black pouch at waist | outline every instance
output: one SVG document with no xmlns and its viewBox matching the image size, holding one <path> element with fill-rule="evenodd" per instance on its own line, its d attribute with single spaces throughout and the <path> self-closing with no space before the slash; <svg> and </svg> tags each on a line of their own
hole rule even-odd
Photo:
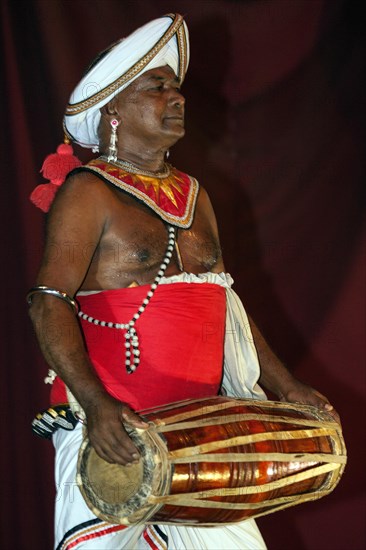
<svg viewBox="0 0 366 550">
<path fill-rule="evenodd" d="M 77 418 L 75 417 L 70 408 L 69 404 L 63 404 L 61 405 L 54 406 L 37 414 L 32 423 L 32 430 L 37 436 L 48 439 L 51 439 L 53 434 L 60 428 L 70 431 L 74 429 L 78 422 Z"/>
</svg>

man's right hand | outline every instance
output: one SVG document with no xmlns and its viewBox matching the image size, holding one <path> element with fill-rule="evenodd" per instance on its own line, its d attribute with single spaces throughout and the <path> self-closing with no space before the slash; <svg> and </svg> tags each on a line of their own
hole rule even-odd
<svg viewBox="0 0 366 550">
<path fill-rule="evenodd" d="M 146 429 L 149 425 L 145 422 L 124 403 L 117 400 L 107 394 L 100 394 L 98 398 L 84 408 L 86 416 L 88 434 L 91 444 L 99 456 L 109 463 L 115 463 L 126 466 L 139 462 L 140 457 L 140 453 L 124 428 L 125 423 L 135 428 Z"/>
</svg>

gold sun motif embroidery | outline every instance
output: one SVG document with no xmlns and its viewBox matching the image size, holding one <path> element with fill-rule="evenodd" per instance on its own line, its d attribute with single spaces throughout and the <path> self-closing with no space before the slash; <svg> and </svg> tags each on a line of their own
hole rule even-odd
<svg viewBox="0 0 366 550">
<path fill-rule="evenodd" d="M 135 180 L 135 178 L 143 184 L 146 190 L 148 190 L 152 187 L 155 193 L 157 202 L 159 200 L 159 196 L 160 190 L 164 193 L 169 200 L 178 208 L 177 202 L 173 192 L 173 188 L 174 189 L 183 196 L 183 192 L 179 182 L 183 183 L 183 179 L 182 179 L 177 176 L 170 175 L 165 178 L 159 179 L 147 176 L 141 175 L 135 175 L 131 174 L 132 179 Z"/>
<path fill-rule="evenodd" d="M 184 179 L 175 174 L 170 174 L 166 177 L 162 178 L 156 178 L 140 174 L 134 174 L 118 168 L 118 178 L 122 179 L 127 176 L 132 180 L 133 185 L 139 184 L 143 184 L 143 185 L 147 191 L 152 187 L 155 193 L 157 203 L 159 200 L 160 191 L 162 191 L 166 196 L 174 205 L 178 209 L 178 205 L 173 191 L 174 188 L 180 195 L 184 195 L 180 183 L 184 183 Z M 116 173 L 116 167 L 111 168 L 107 165 L 104 170 L 109 173 Z"/>
</svg>

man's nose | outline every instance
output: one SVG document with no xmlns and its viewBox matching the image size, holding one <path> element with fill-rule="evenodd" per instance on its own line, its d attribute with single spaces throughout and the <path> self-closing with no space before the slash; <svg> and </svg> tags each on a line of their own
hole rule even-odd
<svg viewBox="0 0 366 550">
<path fill-rule="evenodd" d="M 185 104 L 185 99 L 183 95 L 178 90 L 172 89 L 170 95 L 169 102 L 175 106 L 181 108 L 183 108 Z"/>
</svg>

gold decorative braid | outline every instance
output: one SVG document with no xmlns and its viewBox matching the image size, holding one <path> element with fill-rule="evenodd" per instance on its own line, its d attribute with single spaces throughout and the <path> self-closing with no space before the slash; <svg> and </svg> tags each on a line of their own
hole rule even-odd
<svg viewBox="0 0 366 550">
<path fill-rule="evenodd" d="M 172 23 L 165 33 L 147 54 L 134 65 L 125 73 L 116 80 L 100 91 L 96 93 L 89 98 L 74 104 L 67 104 L 65 115 L 70 116 L 78 114 L 88 109 L 114 93 L 118 89 L 131 79 L 141 72 L 146 66 L 171 39 L 177 33 L 178 48 L 180 57 L 179 74 L 180 82 L 183 82 L 185 72 L 184 69 L 186 65 L 186 49 L 185 34 L 183 24 L 183 17 L 178 14 L 168 14 L 167 16 L 173 19 Z"/>
<path fill-rule="evenodd" d="M 184 79 L 187 69 L 187 43 L 185 30 L 184 25 L 181 25 L 177 32 L 177 42 L 178 48 L 179 64 L 178 77 L 181 83 L 183 83 Z"/>
</svg>

